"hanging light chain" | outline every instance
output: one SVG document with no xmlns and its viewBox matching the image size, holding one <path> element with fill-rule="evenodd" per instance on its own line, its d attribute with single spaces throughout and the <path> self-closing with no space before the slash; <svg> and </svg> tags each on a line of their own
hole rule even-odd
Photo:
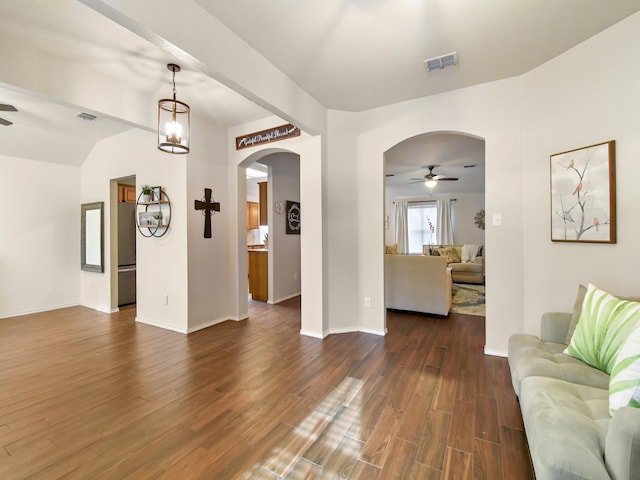
<svg viewBox="0 0 640 480">
<path fill-rule="evenodd" d="M 176 68 L 174 67 L 172 68 L 173 74 L 173 99 L 175 102 L 176 98 L 176 87 L 175 80 Z"/>
</svg>

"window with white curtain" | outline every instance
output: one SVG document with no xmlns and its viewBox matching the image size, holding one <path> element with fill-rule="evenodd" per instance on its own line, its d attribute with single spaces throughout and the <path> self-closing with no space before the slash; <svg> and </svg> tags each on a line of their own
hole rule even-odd
<svg viewBox="0 0 640 480">
<path fill-rule="evenodd" d="M 437 204 L 434 202 L 412 202 L 408 203 L 407 223 L 409 249 L 408 253 L 413 254 L 423 254 L 423 245 L 432 245 L 436 244 L 436 230 L 438 214 Z"/>
</svg>

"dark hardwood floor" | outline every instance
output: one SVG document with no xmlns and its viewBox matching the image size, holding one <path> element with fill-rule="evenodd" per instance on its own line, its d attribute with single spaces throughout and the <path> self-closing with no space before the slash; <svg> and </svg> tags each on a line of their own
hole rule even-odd
<svg viewBox="0 0 640 480">
<path fill-rule="evenodd" d="M 111 316 L 80 307 L 0 320 L 0 478 L 5 479 L 338 479 L 463 479 L 516 480 L 533 478 L 519 408 L 512 389 L 506 359 L 483 355 L 484 318 L 454 314 L 445 320 L 390 311 L 387 337 L 359 333 L 332 335 L 323 341 L 299 335 L 299 298 L 274 306 L 252 302 L 249 321 L 227 322 L 187 336 L 134 322 L 134 306 Z"/>
</svg>

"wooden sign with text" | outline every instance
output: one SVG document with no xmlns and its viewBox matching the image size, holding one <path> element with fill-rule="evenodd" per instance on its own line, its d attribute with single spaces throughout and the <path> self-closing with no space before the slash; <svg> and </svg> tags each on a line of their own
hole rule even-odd
<svg viewBox="0 0 640 480">
<path fill-rule="evenodd" d="M 276 141 L 283 140 L 288 138 L 300 136 L 300 129 L 290 124 L 284 125 L 265 130 L 236 137 L 236 150 L 242 149 Z"/>
</svg>

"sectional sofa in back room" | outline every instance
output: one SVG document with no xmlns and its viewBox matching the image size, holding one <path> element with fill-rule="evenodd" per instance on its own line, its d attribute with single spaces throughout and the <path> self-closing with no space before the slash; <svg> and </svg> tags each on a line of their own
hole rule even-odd
<svg viewBox="0 0 640 480">
<path fill-rule="evenodd" d="M 508 356 L 514 390 L 519 399 L 534 470 L 538 480 L 588 479 L 592 480 L 607 479 L 621 480 L 640 479 L 640 303 L 638 298 L 626 299 L 616 297 L 593 286 L 580 286 L 573 313 L 546 313 L 542 316 L 540 336 L 517 334 L 510 338 Z"/>
<path fill-rule="evenodd" d="M 447 265 L 451 270 L 452 282 L 459 283 L 484 284 L 485 280 L 484 255 L 484 247 L 481 245 L 423 245 L 423 255 L 430 256 L 441 256 L 446 258 Z M 398 254 L 398 249 L 397 244 L 389 246 L 385 246 L 385 254 Z"/>
<path fill-rule="evenodd" d="M 439 245 L 435 246 L 423 245 L 423 254 L 434 256 L 442 256 L 447 258 L 447 264 L 451 271 L 452 281 L 456 283 L 461 283 L 484 284 L 485 280 L 484 273 L 484 257 L 483 255 L 484 247 L 480 245 Z"/>
</svg>

